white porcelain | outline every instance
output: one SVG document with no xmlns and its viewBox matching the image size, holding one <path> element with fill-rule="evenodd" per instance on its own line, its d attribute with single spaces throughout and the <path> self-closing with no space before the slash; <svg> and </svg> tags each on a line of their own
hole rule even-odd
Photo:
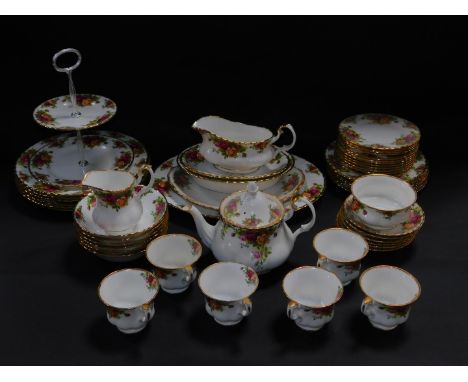
<svg viewBox="0 0 468 382">
<path fill-rule="evenodd" d="M 240 323 L 243 318 L 251 314 L 252 310 L 252 302 L 249 297 L 254 293 L 258 286 L 259 281 L 257 275 L 253 269 L 241 264 L 230 262 L 223 262 L 213 264 L 204 269 L 201 273 L 198 281 L 200 289 L 205 296 L 205 307 L 208 314 L 218 323 L 225 326 L 231 326 Z"/>
<path fill-rule="evenodd" d="M 404 180 L 388 175 L 374 174 L 360 177 L 354 181 L 351 187 L 351 191 L 353 196 L 352 210 L 357 219 L 367 226 L 377 229 L 390 229 L 403 223 L 407 217 L 412 205 L 416 202 L 417 195 L 413 188 Z"/>
<path fill-rule="evenodd" d="M 367 255 L 369 248 L 365 239 L 360 235 L 350 230 L 339 228 L 329 228 L 320 232 L 314 237 L 313 246 L 318 255 L 317 266 L 333 273 L 338 277 L 344 286 L 348 285 L 350 282 L 358 277 L 360 273 L 362 259 Z"/>
<path fill-rule="evenodd" d="M 195 264 L 202 254 L 202 246 L 196 239 L 190 236 L 182 234 L 169 234 L 158 237 L 147 246 L 146 253 L 147 260 L 156 268 L 154 272 L 158 278 L 161 287 L 165 292 L 173 294 L 184 292 L 196 278 L 197 272 Z"/>
<path fill-rule="evenodd" d="M 90 187 L 97 199 L 97 205 L 93 212 L 93 221 L 107 232 L 119 232 L 131 229 L 136 226 L 142 215 L 143 211 L 141 196 L 148 190 L 152 188 L 154 181 L 154 174 L 150 165 L 143 165 L 137 179 L 129 172 L 113 170 L 95 171 L 87 172 L 82 182 L 83 186 Z M 143 174 L 143 170 L 149 171 L 151 178 L 147 187 L 140 184 Z M 142 192 L 135 192 L 135 187 L 139 185 Z"/>
<path fill-rule="evenodd" d="M 215 192 L 230 193 L 243 189 L 248 181 L 255 181 L 261 190 L 272 186 L 278 182 L 282 176 L 291 170 L 294 166 L 294 159 L 292 155 L 288 153 L 279 151 L 271 161 L 249 174 L 234 174 L 220 169 L 205 159 L 199 150 L 201 145 L 195 145 L 183 151 L 177 158 L 177 162 L 180 168 L 186 173 L 190 174 L 194 181 L 204 188 Z"/>
<path fill-rule="evenodd" d="M 308 200 L 304 200 L 311 210 L 312 218 L 308 223 L 304 224 L 293 233 L 285 222 L 285 208 L 279 199 L 272 195 L 259 191 L 255 183 L 250 182 L 246 191 L 239 191 L 228 196 L 221 202 L 220 209 L 221 218 L 214 227 L 206 221 L 198 208 L 192 205 L 184 208 L 187 212 L 191 213 L 194 219 L 198 233 L 204 244 L 211 249 L 215 257 L 220 261 L 232 261 L 244 264 L 254 268 L 256 272 L 263 273 L 279 266 L 289 257 L 297 237 L 302 233 L 310 230 L 315 222 L 315 210 L 312 204 Z"/>
<path fill-rule="evenodd" d="M 66 131 L 87 129 L 101 125 L 111 119 L 115 114 L 117 110 L 116 104 L 111 100 L 102 96 L 90 94 L 76 94 L 76 108 L 73 107 L 69 95 L 49 99 L 34 109 L 33 116 L 36 122 L 42 126 L 52 129 Z M 75 117 L 77 112 L 80 117 Z"/>
<path fill-rule="evenodd" d="M 214 210 L 218 210 L 223 199 L 234 191 L 227 193 L 223 192 L 218 192 L 207 189 L 199 185 L 195 178 L 185 173 L 182 169 L 177 167 L 171 170 L 168 177 L 173 190 L 186 200 L 197 206 L 200 206 Z M 305 177 L 302 171 L 294 168 L 276 180 L 274 185 L 267 188 L 265 192 L 275 196 L 284 204 L 289 202 L 298 194 L 300 189 L 303 185 Z M 232 183 L 237 187 L 232 187 L 235 191 L 246 190 L 248 182 L 242 183 Z M 229 185 L 226 189 L 230 189 Z"/>
<path fill-rule="evenodd" d="M 385 265 L 379 265 L 368 269 L 362 273 L 359 281 L 361 289 L 366 296 L 361 305 L 361 310 L 363 314 L 367 316 L 370 322 L 375 328 L 388 331 L 394 329 L 399 325 L 408 320 L 412 304 L 419 298 L 421 291 L 420 285 L 416 278 L 408 272 L 397 267 Z"/>
<path fill-rule="evenodd" d="M 189 205 L 195 204 L 203 216 L 211 218 L 219 218 L 219 205 L 220 201 L 210 200 L 216 205 L 215 209 L 204 207 L 197 200 L 190 201 L 175 192 L 171 186 L 169 179 L 169 175 L 172 170 L 179 168 L 177 164 L 177 157 L 172 157 L 159 165 L 155 170 L 155 182 L 154 187 L 164 194 L 169 204 L 175 208 L 182 210 Z M 323 175 L 319 169 L 312 163 L 297 156 L 293 156 L 295 161 L 295 169 L 301 170 L 305 177 L 304 183 L 297 193 L 313 203 L 323 195 L 325 188 L 325 180 Z M 304 208 L 308 205 L 301 199 L 295 200 L 294 206 L 287 202 L 285 206 L 287 210 L 292 209 L 293 212 Z M 265 192 L 272 193 L 268 188 Z M 218 193 L 223 195 L 224 198 L 228 194 Z"/>
<path fill-rule="evenodd" d="M 282 125 L 279 129 L 275 137 L 270 130 L 264 128 L 231 121 L 215 116 L 208 116 L 200 119 L 195 122 L 192 127 L 202 135 L 203 140 L 200 146 L 200 152 L 205 159 L 224 170 L 235 173 L 249 173 L 254 171 L 271 161 L 278 150 L 283 151 L 288 151 L 294 146 L 296 139 L 295 132 L 291 125 Z M 272 144 L 278 140 L 284 129 L 288 129 L 292 133 L 293 139 L 291 144 L 277 149 L 272 148 Z"/>
<path fill-rule="evenodd" d="M 158 292 L 159 288 L 158 280 L 154 274 L 143 269 L 129 268 L 116 271 L 103 278 L 98 288 L 98 295 L 106 307 L 107 311 L 107 317 L 110 323 L 116 326 L 123 333 L 130 334 L 139 332 L 145 328 L 148 323 L 153 317 L 155 312 L 154 307 L 154 300 Z"/>
<path fill-rule="evenodd" d="M 319 330 L 326 324 L 331 321 L 334 315 L 334 305 L 341 299 L 343 292 L 343 287 L 337 276 L 333 273 L 317 267 L 309 266 L 302 266 L 291 271 L 286 275 L 283 281 L 283 291 L 289 300 L 287 308 L 287 316 L 295 322 L 299 328 L 309 331 L 315 331 Z"/>
</svg>

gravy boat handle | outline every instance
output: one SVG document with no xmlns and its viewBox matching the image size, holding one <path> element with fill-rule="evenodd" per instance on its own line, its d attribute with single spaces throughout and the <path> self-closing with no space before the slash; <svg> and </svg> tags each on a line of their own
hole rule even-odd
<svg viewBox="0 0 468 382">
<path fill-rule="evenodd" d="M 277 133 L 277 135 L 271 140 L 271 144 L 272 144 L 278 140 L 282 134 L 284 130 L 284 129 L 288 129 L 291 133 L 293 138 L 291 144 L 282 146 L 278 148 L 278 150 L 284 152 L 288 151 L 293 148 L 296 142 L 296 134 L 291 124 L 285 124 L 287 125 L 282 125 L 278 128 Z"/>
</svg>

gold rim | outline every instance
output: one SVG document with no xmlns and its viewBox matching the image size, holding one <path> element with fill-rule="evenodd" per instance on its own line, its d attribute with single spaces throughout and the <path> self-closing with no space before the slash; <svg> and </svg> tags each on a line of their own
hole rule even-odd
<svg viewBox="0 0 468 382">
<path fill-rule="evenodd" d="M 369 174 L 358 177 L 351 186 L 351 192 L 354 198 L 355 198 L 363 205 L 369 208 L 382 212 L 393 212 L 397 213 L 405 210 L 412 206 L 417 200 L 417 194 L 413 187 L 407 182 L 402 179 L 392 175 L 380 174 Z M 360 198 L 355 195 L 354 188 L 357 183 L 358 182 L 367 177 L 378 177 L 376 176 L 383 177 L 389 177 L 407 185 L 411 189 L 413 193 L 413 201 L 407 206 L 403 208 L 397 209 L 386 209 L 378 208 L 374 207 L 362 202 Z"/>
<path fill-rule="evenodd" d="M 285 213 L 285 209 L 283 204 L 276 196 L 263 192 L 266 195 L 274 200 L 276 204 L 280 207 L 281 211 L 281 215 L 277 217 L 274 221 L 260 227 L 251 228 L 243 225 L 238 224 L 234 222 L 228 218 L 223 214 L 223 205 L 226 201 L 228 199 L 236 195 L 244 193 L 249 191 L 241 190 L 226 196 L 221 202 L 219 208 L 219 214 L 221 218 L 225 224 L 239 228 L 248 230 L 253 231 L 261 230 L 273 227 L 280 224 L 284 217 Z M 258 190 L 259 193 L 263 191 Z"/>
<path fill-rule="evenodd" d="M 338 302 L 339 302 L 342 297 L 344 293 L 344 288 L 341 281 L 339 279 L 334 273 L 319 267 L 313 266 L 300 266 L 298 267 L 293 269 L 287 273 L 284 277 L 282 281 L 282 286 L 283 292 L 289 300 L 290 300 L 300 305 L 307 307 L 316 309 L 319 308 L 326 308 L 336 304 Z M 304 269 L 305 268 L 316 269 L 330 274 L 334 277 L 335 277 L 338 282 L 339 286 L 341 286 L 338 293 L 336 298 L 335 301 L 327 305 L 323 305 L 319 306 L 315 305 L 307 305 L 300 303 L 294 299 L 292 298 L 286 293 L 284 285 L 286 279 L 289 275 L 295 271 L 300 269 Z"/>
<path fill-rule="evenodd" d="M 343 263 L 341 264 L 354 263 L 360 261 L 367 255 L 369 250 L 369 246 L 366 240 L 363 236 L 356 232 L 345 228 L 337 227 L 330 227 L 332 228 L 325 229 L 319 232 L 314 236 L 313 243 L 312 243 L 315 250 L 319 255 L 326 258 L 331 260 L 336 263 Z M 321 234 L 328 231 L 333 231 L 345 231 L 352 234 L 356 236 L 363 241 L 364 245 L 364 252 L 362 256 L 356 259 L 351 260 L 347 261 L 340 261 L 332 259 L 326 255 L 322 253 L 317 249 L 316 244 L 317 237 Z"/>
<path fill-rule="evenodd" d="M 35 116 L 36 111 L 38 111 L 43 103 L 56 99 L 60 99 L 62 97 L 66 97 L 66 95 L 55 97 L 47 100 L 43 102 L 33 110 L 33 120 L 41 126 L 51 130 L 68 132 L 75 131 L 81 131 L 90 129 L 104 124 L 111 120 L 117 112 L 117 105 L 114 101 L 109 98 L 99 95 L 92 94 L 86 93 L 80 93 L 79 95 L 94 95 L 99 97 L 105 100 L 110 100 L 115 106 L 113 113 L 107 118 L 104 122 L 100 123 L 97 122 L 88 126 L 79 129 L 73 128 L 56 128 L 52 126 L 48 126 L 48 125 L 36 119 Z"/>
<path fill-rule="evenodd" d="M 200 289 L 205 296 L 215 300 L 227 303 L 242 300 L 251 297 L 256 290 L 257 290 L 259 283 L 259 277 L 256 271 L 251 267 L 240 263 L 235 262 L 231 262 L 227 261 L 229 262 L 216 262 L 206 267 L 200 274 L 198 278 L 198 285 Z M 200 284 L 200 281 L 204 272 L 206 271 L 210 268 L 215 266 L 219 266 L 219 264 L 234 264 L 240 266 L 244 266 L 248 268 L 249 270 L 253 271 L 256 276 L 256 282 L 254 288 L 252 292 L 246 296 L 233 300 L 222 300 L 211 297 L 209 294 L 204 291 Z"/>
<path fill-rule="evenodd" d="M 419 282 L 414 275 L 407 271 L 401 268 L 395 266 L 389 265 L 378 265 L 369 268 L 362 272 L 359 278 L 359 284 L 362 291 L 366 296 L 379 303 L 386 306 L 401 307 L 408 306 L 412 304 L 418 300 L 421 294 L 421 286 Z M 372 270 L 378 268 L 391 268 L 402 272 L 409 276 L 415 283 L 418 289 L 418 293 L 410 302 L 403 304 L 390 304 L 382 302 L 368 295 L 364 290 L 362 284 L 362 280 L 364 275 L 368 272 Z"/>
<path fill-rule="evenodd" d="M 152 240 L 151 240 L 146 247 L 145 252 L 146 259 L 147 259 L 149 263 L 158 268 L 170 270 L 182 269 L 188 266 L 191 266 L 197 262 L 200 258 L 202 254 L 203 250 L 202 244 L 196 239 L 193 237 L 189 235 L 185 234 L 166 234 L 158 237 Z M 150 246 L 157 241 L 162 239 L 166 239 L 169 237 L 175 237 L 173 236 L 180 237 L 185 237 L 194 241 L 198 243 L 200 249 L 193 262 L 185 264 L 184 266 L 178 267 L 164 267 L 154 263 L 154 262 L 150 260 L 148 252 Z"/>
<path fill-rule="evenodd" d="M 215 181 L 220 181 L 232 183 L 245 183 L 249 181 L 262 181 L 266 180 L 273 179 L 282 175 L 290 170 L 294 167 L 295 162 L 294 157 L 290 154 L 286 152 L 281 153 L 287 157 L 287 163 L 285 167 L 278 171 L 274 171 L 270 173 L 258 176 L 224 176 L 216 175 L 205 172 L 199 171 L 185 164 L 183 160 L 184 154 L 188 151 L 200 146 L 197 144 L 186 149 L 177 156 L 177 163 L 180 168 L 194 176 L 201 178 L 210 180 Z"/>
<path fill-rule="evenodd" d="M 117 309 L 122 310 L 130 310 L 135 309 L 143 305 L 149 304 L 154 301 L 159 292 L 160 287 L 158 279 L 154 273 L 142 268 L 124 268 L 112 272 L 103 278 L 99 284 L 97 289 L 99 298 L 104 305 L 108 307 Z M 118 273 L 129 271 L 129 270 L 142 272 L 149 273 L 154 276 L 156 282 L 155 295 L 148 301 L 129 308 L 124 308 L 116 307 L 105 302 L 102 297 L 100 293 L 100 289 L 103 282 L 108 278 Z"/>
</svg>

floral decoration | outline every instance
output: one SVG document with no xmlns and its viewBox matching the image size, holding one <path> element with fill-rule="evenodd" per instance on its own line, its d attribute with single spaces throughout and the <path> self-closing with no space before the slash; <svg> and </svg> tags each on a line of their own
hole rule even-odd
<svg viewBox="0 0 468 382">
<path fill-rule="evenodd" d="M 55 177 L 54 182 L 65 186 L 77 186 L 82 184 L 81 180 L 75 179 L 60 179 L 56 178 Z"/>
<path fill-rule="evenodd" d="M 299 183 L 299 176 L 297 172 L 293 172 L 295 173 L 291 173 L 289 177 L 288 175 L 287 181 L 282 183 L 282 189 L 284 192 L 288 192 L 294 189 Z"/>
<path fill-rule="evenodd" d="M 402 224 L 404 229 L 408 229 L 408 230 L 413 228 L 421 222 L 423 217 L 422 212 L 420 208 L 416 206 L 414 206 L 410 208 L 408 219 L 404 222 Z"/>
<path fill-rule="evenodd" d="M 170 168 L 174 167 L 174 163 L 172 159 L 170 159 L 166 161 L 160 165 L 160 168 L 163 170 L 172 169 Z"/>
<path fill-rule="evenodd" d="M 280 208 L 274 205 L 269 205 L 270 217 L 270 222 L 275 220 L 281 217 L 282 213 Z"/>
<path fill-rule="evenodd" d="M 406 317 L 409 312 L 409 307 L 405 306 L 406 307 L 396 307 L 381 305 L 379 305 L 379 309 L 384 311 L 387 313 L 386 318 L 389 319 L 403 318 Z"/>
<path fill-rule="evenodd" d="M 35 149 L 29 149 L 21 155 L 18 161 L 19 164 L 24 167 L 28 167 L 31 159 L 37 152 L 37 150 Z"/>
<path fill-rule="evenodd" d="M 114 109 L 116 108 L 116 106 L 115 102 L 109 99 L 108 98 L 103 106 L 103 108 L 107 108 Z"/>
<path fill-rule="evenodd" d="M 18 175 L 18 177 L 21 181 L 26 182 L 30 179 L 30 176 L 22 172 L 19 172 Z"/>
<path fill-rule="evenodd" d="M 149 272 L 141 272 L 140 275 L 144 278 L 146 282 L 146 286 L 148 290 L 153 290 L 157 288 L 157 279 L 154 274 L 153 274 Z"/>
<path fill-rule="evenodd" d="M 310 312 L 314 315 L 313 320 L 321 319 L 324 317 L 330 317 L 333 313 L 333 305 L 321 308 L 313 308 L 305 307 L 304 310 L 306 312 Z"/>
<path fill-rule="evenodd" d="M 281 162 L 282 154 L 280 151 L 278 152 L 277 152 L 275 156 L 273 158 L 269 163 L 274 164 L 279 164 Z"/>
<path fill-rule="evenodd" d="M 76 104 L 81 107 L 84 107 L 91 106 L 94 104 L 100 103 L 100 97 L 96 95 L 86 94 L 77 94 L 75 98 L 76 100 Z M 63 97 L 62 102 L 71 102 L 71 99 L 69 95 Z"/>
<path fill-rule="evenodd" d="M 106 137 L 97 135 L 86 135 L 82 137 L 83 145 L 89 148 L 92 148 L 103 145 L 107 144 L 107 140 Z"/>
<path fill-rule="evenodd" d="M 240 196 L 236 196 L 236 197 L 230 199 L 223 209 L 224 215 L 228 218 L 238 217 L 240 214 L 238 210 L 240 201 Z"/>
<path fill-rule="evenodd" d="M 137 156 L 143 154 L 145 150 L 142 144 L 136 141 L 132 140 L 131 142 L 128 142 L 128 144 L 132 150 L 135 156 Z"/>
<path fill-rule="evenodd" d="M 80 205 L 79 204 L 78 208 L 75 209 L 74 214 L 75 218 L 79 221 L 82 221 L 84 217 L 83 214 L 82 210 L 82 206 Z"/>
<path fill-rule="evenodd" d="M 45 166 L 49 168 L 53 158 L 52 153 L 54 152 L 50 151 L 44 151 L 46 150 L 38 152 L 32 159 L 31 164 L 32 168 L 36 168 L 40 169 L 44 167 Z"/>
<path fill-rule="evenodd" d="M 54 136 L 47 139 L 48 145 L 53 148 L 63 148 L 65 144 L 69 138 L 68 134 L 67 136 Z"/>
<path fill-rule="evenodd" d="M 258 225 L 262 223 L 262 219 L 258 218 L 257 218 L 255 214 L 253 214 L 249 217 L 247 217 L 243 219 L 242 224 L 247 227 L 250 228 L 254 228 L 258 226 Z"/>
<path fill-rule="evenodd" d="M 54 98 L 46 101 L 41 104 L 41 108 L 55 108 L 58 101 L 58 98 Z"/>
<path fill-rule="evenodd" d="M 269 144 L 269 140 L 264 141 L 253 144 L 255 149 L 258 153 L 262 153 L 264 150 Z"/>
<path fill-rule="evenodd" d="M 403 135 L 398 138 L 397 137 L 393 143 L 393 144 L 398 146 L 402 146 L 410 144 L 416 141 L 419 137 L 419 135 L 415 132 L 411 131 L 409 134 Z"/>
<path fill-rule="evenodd" d="M 318 168 L 318 167 L 311 163 L 307 166 L 306 171 L 306 172 L 315 174 L 319 174 L 320 172 Z"/>
<path fill-rule="evenodd" d="M 156 222 L 160 215 L 165 211 L 166 205 L 164 197 L 160 196 L 157 197 L 157 198 L 153 200 L 153 204 L 155 205 L 155 209 L 152 213 L 155 222 Z"/>
<path fill-rule="evenodd" d="M 174 179 L 177 184 L 182 187 L 186 187 L 190 186 L 191 182 L 189 176 L 184 172 L 180 171 L 176 171 L 174 174 Z"/>
<path fill-rule="evenodd" d="M 132 156 L 130 152 L 126 152 L 122 151 L 119 156 L 115 160 L 114 166 L 119 169 L 126 168 L 130 163 L 132 159 Z"/>
<path fill-rule="evenodd" d="M 111 118 L 113 114 L 112 112 L 108 111 L 106 113 L 92 120 L 85 125 L 85 128 L 88 128 L 96 126 L 101 124 L 105 122 Z"/>
<path fill-rule="evenodd" d="M 367 211 L 365 208 L 366 207 L 355 198 L 353 198 L 351 204 L 351 209 L 353 212 L 357 212 L 362 211 L 362 213 L 365 217 L 366 216 L 368 212 Z"/>
<path fill-rule="evenodd" d="M 172 270 L 160 268 L 155 268 L 154 271 L 155 274 L 158 279 L 161 279 L 166 280 L 170 277 L 172 276 L 173 277 L 177 276 L 177 272 Z"/>
<path fill-rule="evenodd" d="M 107 192 L 97 191 L 98 195 L 100 204 L 107 208 L 107 206 L 118 211 L 122 208 L 128 205 L 129 200 L 132 196 L 132 192 L 127 190 L 121 192 Z"/>
<path fill-rule="evenodd" d="M 90 210 L 96 206 L 97 200 L 96 196 L 92 193 L 87 196 L 86 202 L 88 210 Z"/>
<path fill-rule="evenodd" d="M 199 255 L 197 254 L 200 253 L 201 249 L 201 246 L 199 242 L 195 240 L 191 239 L 188 240 L 191 247 L 191 252 L 193 256 Z"/>
<path fill-rule="evenodd" d="M 256 284 L 257 282 L 257 276 L 255 272 L 250 268 L 246 266 L 241 266 L 241 269 L 242 271 L 245 275 L 245 280 L 247 284 Z"/>
<path fill-rule="evenodd" d="M 217 300 L 206 297 L 206 300 L 209 307 L 212 311 L 222 311 L 225 309 L 230 309 L 234 307 L 234 305 L 233 304 L 223 303 Z"/>
<path fill-rule="evenodd" d="M 215 151 L 221 154 L 225 158 L 235 158 L 239 156 L 246 157 L 246 148 L 244 145 L 227 141 L 221 138 L 216 137 L 212 137 L 211 139 L 217 149 Z"/>
<path fill-rule="evenodd" d="M 39 183 L 41 182 L 34 184 L 34 188 L 40 191 L 42 191 L 48 193 L 53 193 L 61 190 L 62 189 L 58 186 L 50 184 L 44 183 Z"/>
<path fill-rule="evenodd" d="M 199 163 L 204 161 L 205 160 L 203 156 L 199 151 L 197 147 L 190 149 L 189 150 L 185 152 L 185 158 L 190 162 Z"/>
<path fill-rule="evenodd" d="M 36 111 L 35 116 L 37 120 L 43 123 L 50 125 L 55 125 L 55 118 L 50 114 L 48 109 L 43 109 L 45 110 L 40 110 Z"/>
<path fill-rule="evenodd" d="M 344 271 L 343 274 L 344 276 L 348 276 L 359 270 L 360 267 L 360 263 L 358 262 L 354 263 L 348 264 L 338 264 L 337 267 L 338 269 L 342 269 Z"/>
<path fill-rule="evenodd" d="M 170 189 L 170 184 L 168 180 L 162 177 L 160 177 L 155 179 L 153 187 L 160 192 L 164 194 L 166 194 Z"/>
<path fill-rule="evenodd" d="M 132 314 L 126 310 L 114 308 L 112 307 L 107 307 L 107 311 L 109 318 L 120 319 L 124 317 L 128 317 Z"/>
<path fill-rule="evenodd" d="M 114 149 L 125 148 L 127 147 L 125 143 L 124 142 L 119 140 L 115 140 L 113 143 L 113 147 Z"/>
<path fill-rule="evenodd" d="M 393 122 L 398 122 L 398 118 L 389 115 L 381 114 L 367 114 L 362 116 L 362 120 L 367 120 L 376 124 L 382 125 L 387 124 L 389 124 Z"/>
<path fill-rule="evenodd" d="M 347 140 L 355 142 L 362 142 L 362 138 L 361 135 L 350 127 L 348 126 L 344 126 L 341 128 L 341 132 L 343 133 Z"/>
<path fill-rule="evenodd" d="M 306 197 L 308 200 L 313 201 L 323 192 L 323 186 L 322 184 L 314 183 L 312 186 L 302 193 L 302 196 Z"/>
</svg>

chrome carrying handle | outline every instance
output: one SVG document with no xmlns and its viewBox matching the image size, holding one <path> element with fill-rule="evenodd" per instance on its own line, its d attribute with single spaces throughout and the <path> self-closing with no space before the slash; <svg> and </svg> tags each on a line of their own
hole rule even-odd
<svg viewBox="0 0 468 382">
<path fill-rule="evenodd" d="M 59 72 L 63 72 L 67 74 L 69 82 L 69 93 L 72 106 L 75 111 L 76 108 L 76 92 L 72 78 L 72 71 L 77 68 L 78 68 L 81 63 L 82 58 L 81 54 L 77 49 L 71 48 L 66 48 L 56 53 L 53 57 L 52 61 L 54 69 Z M 69 67 L 60 67 L 57 63 L 57 59 L 64 54 L 68 53 L 73 53 L 77 55 L 78 59 L 75 64 Z M 78 117 L 81 114 L 77 111 L 72 113 L 72 116 Z"/>
</svg>

